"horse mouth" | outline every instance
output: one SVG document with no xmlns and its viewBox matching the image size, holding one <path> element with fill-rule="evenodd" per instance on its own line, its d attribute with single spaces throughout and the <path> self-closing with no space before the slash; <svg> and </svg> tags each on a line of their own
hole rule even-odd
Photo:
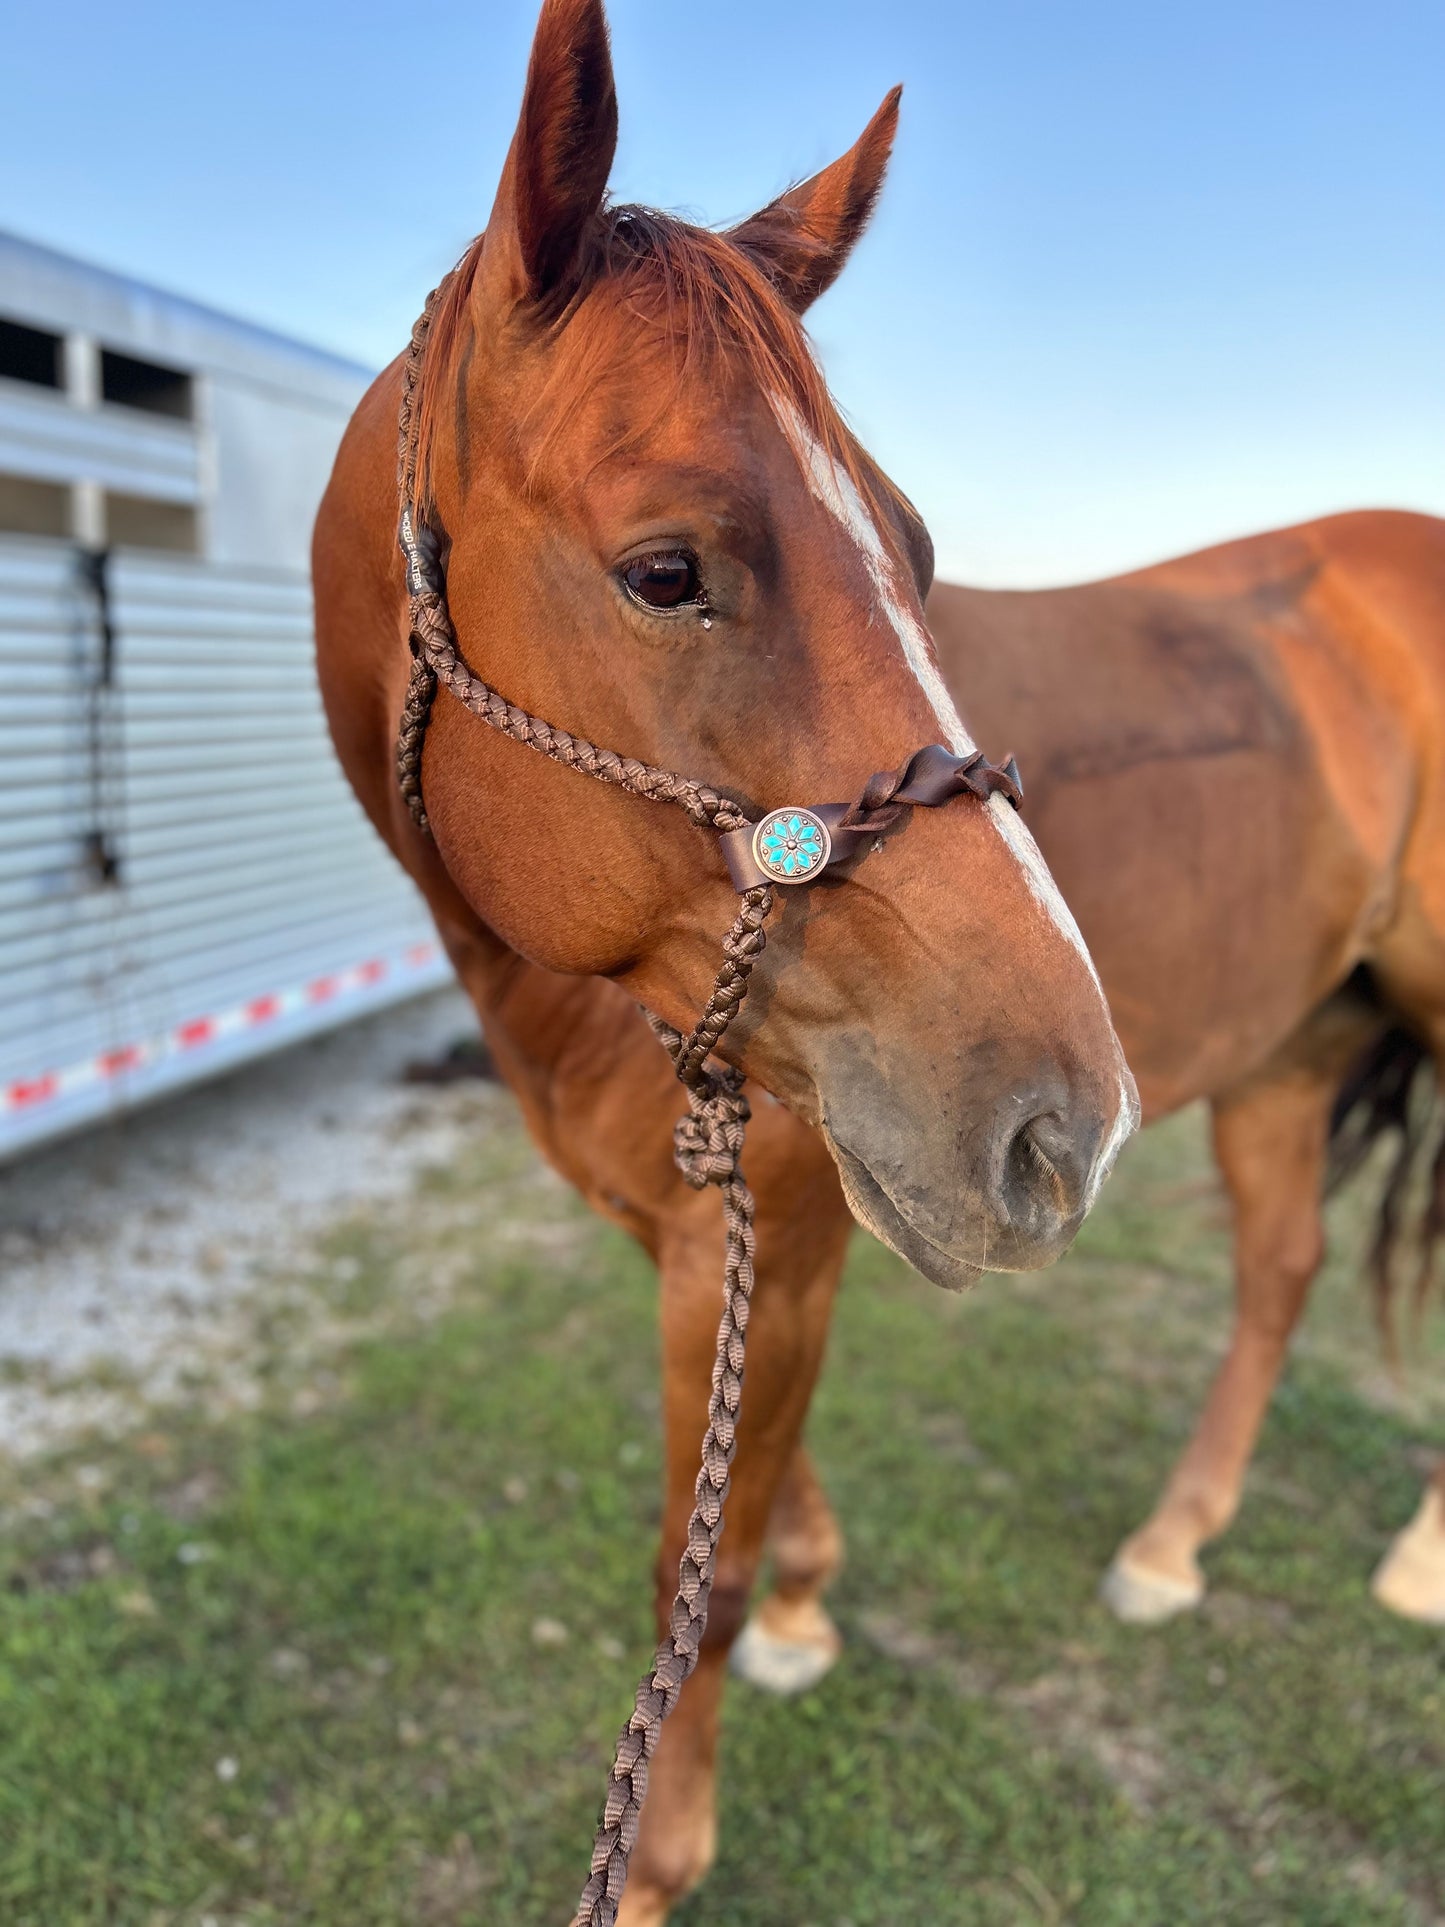
<svg viewBox="0 0 1445 1927">
<path fill-rule="evenodd" d="M 906 1218 L 864 1162 L 833 1136 L 825 1122 L 822 1133 L 838 1168 L 847 1204 L 859 1223 L 930 1282 L 957 1293 L 970 1288 L 983 1275 L 984 1267 L 967 1261 L 937 1245 Z"/>
</svg>

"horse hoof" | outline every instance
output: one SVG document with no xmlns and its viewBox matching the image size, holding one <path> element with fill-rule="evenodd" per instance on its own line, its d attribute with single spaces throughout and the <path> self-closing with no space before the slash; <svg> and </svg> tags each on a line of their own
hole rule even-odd
<svg viewBox="0 0 1445 1927">
<path fill-rule="evenodd" d="M 1373 1576 L 1370 1589 L 1377 1602 L 1396 1615 L 1425 1625 L 1445 1626 L 1445 1499 L 1434 1487 L 1426 1495 L 1413 1521 L 1398 1535 Z"/>
<path fill-rule="evenodd" d="M 730 1662 L 733 1673 L 759 1689 L 784 1698 L 801 1694 L 818 1684 L 833 1667 L 841 1653 L 843 1640 L 825 1614 L 818 1614 L 822 1626 L 806 1639 L 781 1637 L 770 1631 L 755 1614 L 747 1623 L 731 1649 Z"/>
<path fill-rule="evenodd" d="M 1158 1625 L 1198 1607 L 1204 1598 L 1205 1585 L 1201 1574 L 1185 1580 L 1145 1569 L 1120 1555 L 1109 1568 L 1100 1584 L 1100 1597 L 1117 1619 L 1129 1625 Z"/>
</svg>

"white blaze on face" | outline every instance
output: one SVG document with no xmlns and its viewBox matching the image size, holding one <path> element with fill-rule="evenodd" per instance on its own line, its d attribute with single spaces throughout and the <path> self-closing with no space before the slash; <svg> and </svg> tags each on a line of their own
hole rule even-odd
<svg viewBox="0 0 1445 1927">
<path fill-rule="evenodd" d="M 944 742 L 957 755 L 969 755 L 976 749 L 937 666 L 928 633 L 910 605 L 912 598 L 901 591 L 893 559 L 857 486 L 813 436 L 790 402 L 774 401 L 775 417 L 799 458 L 813 495 L 851 536 L 864 563 L 879 604 L 901 644 L 905 660 L 937 719 Z M 1102 986 L 1076 921 L 1058 889 L 1031 834 L 1007 799 L 997 792 L 989 798 L 989 815 L 1023 870 L 1033 897 L 1085 962 L 1102 996 Z"/>
<path fill-rule="evenodd" d="M 1073 915 L 1059 890 L 1032 834 L 1016 810 L 1000 792 L 994 792 L 989 799 L 990 814 L 997 828 L 1023 868 L 1031 892 L 1057 927 L 1073 945 L 1085 963 L 1102 997 L 1103 988 L 1085 941 Z"/>
<path fill-rule="evenodd" d="M 784 432 L 798 454 L 813 495 L 849 533 L 861 555 L 880 606 L 899 639 L 909 667 L 940 724 L 948 747 L 958 756 L 972 754 L 977 747 L 965 727 L 935 661 L 928 634 L 900 590 L 894 564 L 878 528 L 854 481 L 815 439 L 790 404 L 778 404 L 775 409 Z"/>
</svg>

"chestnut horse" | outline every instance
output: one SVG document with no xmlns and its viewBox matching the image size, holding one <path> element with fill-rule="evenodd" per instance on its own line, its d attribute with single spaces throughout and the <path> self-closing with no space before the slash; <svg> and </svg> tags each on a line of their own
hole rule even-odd
<svg viewBox="0 0 1445 1927">
<path fill-rule="evenodd" d="M 973 748 L 934 662 L 921 610 L 932 554 L 917 517 L 841 426 L 797 319 L 840 270 L 877 197 L 897 121 L 895 91 L 848 155 L 724 236 L 605 199 L 617 114 L 601 0 L 546 0 L 533 48 L 520 117 L 488 226 L 444 284 L 433 310 L 416 420 L 427 519 L 443 536 L 450 608 L 462 649 L 508 699 L 563 729 L 706 783 L 746 808 L 851 795 L 940 735 L 958 755 Z M 722 1662 L 743 1615 L 777 1481 L 798 1437 L 848 1226 L 840 1203 L 939 1284 L 1050 1262 L 1068 1243 L 1137 1117 L 1137 1100 L 1088 952 L 1027 831 L 1000 794 L 915 813 L 841 881 L 779 894 L 765 954 L 721 1053 L 782 1103 L 761 1108 L 754 1153 L 782 1170 L 799 1144 L 787 1194 L 758 1210 L 758 1246 L 786 1276 L 755 1303 L 744 1425 L 704 1658 L 660 1742 L 622 1921 L 658 1920 L 710 1853 L 712 1755 Z M 720 1259 L 717 1201 L 688 1191 L 670 1165 L 677 1088 L 636 1004 L 687 1030 L 706 999 L 736 898 L 715 843 L 681 817 L 547 761 L 441 696 L 425 739 L 426 838 L 398 789 L 395 748 L 409 672 L 406 583 L 397 546 L 396 431 L 402 361 L 375 382 L 349 426 L 315 530 L 319 678 L 339 756 L 371 819 L 419 885 L 541 1144 L 594 1202 L 638 1231 L 664 1267 L 669 1488 L 660 1570 L 676 1574 L 706 1408 Z"/>
<path fill-rule="evenodd" d="M 1337 1099 L 1360 1062 L 1385 1074 L 1445 1057 L 1445 523 L 1384 512 L 1347 516 L 1237 543 L 1087 588 L 1015 595 L 936 586 L 927 605 L 946 675 L 997 732 L 1027 752 L 1030 814 L 1094 944 L 1151 1120 L 1203 1095 L 1214 1108 L 1216 1153 L 1236 1211 L 1238 1305 L 1235 1335 L 1198 1433 L 1151 1522 L 1127 1544 L 1105 1584 L 1113 1605 L 1131 1618 L 1160 1617 L 1199 1598 L 1198 1548 L 1233 1515 L 1253 1441 L 1323 1249 L 1319 1202 Z M 648 1807 L 646 1875 L 623 1904 L 628 1927 L 657 1922 L 707 1867 L 713 1847 L 713 1759 L 725 1653 L 739 1631 L 766 1536 L 775 1584 L 733 1646 L 739 1671 L 779 1691 L 817 1680 L 840 1650 L 822 1598 L 841 1556 L 842 1541 L 800 1438 L 852 1222 L 823 1140 L 779 1105 L 759 1108 L 749 1166 L 758 1202 L 759 1256 L 744 1419 L 707 1653 L 660 1750 Z M 664 1611 L 691 1496 L 692 1459 L 716 1324 L 718 1230 L 709 1201 L 684 1187 L 670 1160 L 678 1093 L 640 1015 L 614 986 L 540 970 L 476 926 L 451 949 L 538 1144 L 599 1211 L 633 1231 L 657 1261 L 661 1277 L 668 1476 L 657 1596 Z M 1439 1476 L 1375 1577 L 1380 1598 L 1414 1618 L 1445 1621 L 1445 1476 Z"/>
</svg>

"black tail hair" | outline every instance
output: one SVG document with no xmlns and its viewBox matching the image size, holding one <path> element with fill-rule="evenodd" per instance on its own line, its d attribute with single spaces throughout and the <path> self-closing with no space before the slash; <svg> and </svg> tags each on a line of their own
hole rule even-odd
<svg viewBox="0 0 1445 1927">
<path fill-rule="evenodd" d="M 1397 1363 L 1399 1354 L 1395 1318 L 1398 1263 L 1402 1245 L 1414 1244 L 1416 1267 L 1411 1309 L 1417 1322 L 1423 1311 L 1432 1285 L 1438 1248 L 1445 1239 L 1445 1105 L 1441 1102 L 1432 1054 L 1411 1031 L 1394 1023 L 1365 1050 L 1344 1078 L 1331 1115 L 1325 1195 L 1329 1196 L 1355 1174 L 1381 1140 L 1395 1140 L 1379 1204 L 1368 1260 L 1377 1322 L 1389 1356 Z M 1407 1225 L 1407 1207 L 1422 1175 L 1425 1193 L 1417 1224 Z"/>
</svg>

